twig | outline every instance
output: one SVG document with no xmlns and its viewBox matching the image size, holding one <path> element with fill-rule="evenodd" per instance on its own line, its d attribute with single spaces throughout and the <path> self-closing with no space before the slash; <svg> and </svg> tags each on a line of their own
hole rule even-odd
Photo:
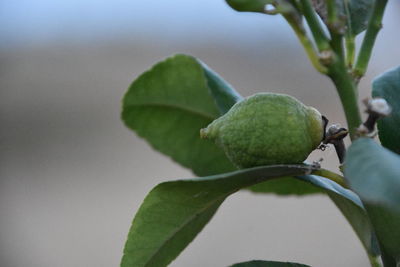
<svg viewBox="0 0 400 267">
<path fill-rule="evenodd" d="M 387 2 L 387 0 L 376 0 L 373 9 L 368 25 L 365 36 L 362 43 L 353 72 L 353 75 L 357 82 L 365 73 L 370 59 L 372 50 L 378 33 L 382 27 L 382 22 L 383 16 Z"/>
<path fill-rule="evenodd" d="M 310 0 L 300 0 L 302 6 L 302 10 L 305 18 L 308 24 L 313 35 L 314 39 L 320 53 L 321 52 L 326 50 L 330 50 L 330 47 L 329 40 L 324 31 L 321 25 L 316 13 L 313 8 L 311 3 Z"/>
</svg>

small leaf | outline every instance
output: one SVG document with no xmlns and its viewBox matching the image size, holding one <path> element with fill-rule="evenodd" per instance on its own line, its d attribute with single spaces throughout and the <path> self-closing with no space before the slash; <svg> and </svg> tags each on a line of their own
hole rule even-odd
<svg viewBox="0 0 400 267">
<path fill-rule="evenodd" d="M 302 264 L 296 263 L 287 262 L 267 261 L 258 260 L 255 260 L 251 261 L 234 264 L 229 267 L 310 267 L 310 266 Z"/>
<path fill-rule="evenodd" d="M 388 117 L 378 120 L 378 124 L 379 136 L 382 145 L 391 150 L 399 154 L 400 154 L 400 66 L 390 70 L 377 77 L 373 82 L 372 86 L 373 86 L 372 96 L 384 98 L 392 108 L 392 112 Z"/>
<path fill-rule="evenodd" d="M 367 28 L 369 20 L 371 16 L 372 10 L 375 0 L 350 0 L 349 2 L 349 6 L 348 6 L 350 14 L 351 20 L 351 27 L 352 33 L 353 35 L 357 35 L 362 32 Z"/>
<path fill-rule="evenodd" d="M 246 12 L 259 12 L 264 13 L 266 4 L 271 4 L 275 1 L 271 0 L 226 0 L 229 6 L 230 6 L 237 11 Z"/>
<path fill-rule="evenodd" d="M 345 201 L 360 205 L 359 201 L 354 193 L 341 187 L 328 179 L 311 175 L 304 175 L 310 172 L 310 166 L 304 165 L 273 165 L 241 170 L 229 173 L 195 179 L 174 181 L 162 183 L 157 186 L 148 194 L 136 215 L 128 236 L 121 265 L 125 267 L 132 266 L 164 266 L 168 264 L 189 244 L 208 222 L 221 204 L 228 196 L 243 188 L 271 179 L 283 176 L 302 175 L 298 178 L 330 192 Z"/>
<path fill-rule="evenodd" d="M 400 259 L 400 177 L 400 156 L 380 146 L 371 139 L 364 138 L 360 138 L 353 143 L 347 152 L 345 172 L 349 186 L 359 195 L 365 206 L 379 241 L 383 257 L 387 259 Z"/>
<path fill-rule="evenodd" d="M 350 35 L 355 36 L 362 32 L 366 30 L 371 14 L 373 5 L 375 0 L 336 0 L 337 11 L 339 19 L 343 18 L 347 18 L 349 20 L 348 24 L 349 24 L 348 30 L 351 30 Z M 312 0 L 313 5 L 315 9 L 320 16 L 324 21 L 327 25 L 327 13 L 326 0 Z"/>
<path fill-rule="evenodd" d="M 236 169 L 221 150 L 212 142 L 208 140 L 200 139 L 199 134 L 200 129 L 206 126 L 222 114 L 241 98 L 229 85 L 202 63 L 193 57 L 185 55 L 177 55 L 157 64 L 150 70 L 138 77 L 130 87 L 123 100 L 122 119 L 128 127 L 136 131 L 138 135 L 146 139 L 154 148 L 167 155 L 177 162 L 186 167 L 192 169 L 195 174 L 202 176 L 231 171 Z"/>
</svg>

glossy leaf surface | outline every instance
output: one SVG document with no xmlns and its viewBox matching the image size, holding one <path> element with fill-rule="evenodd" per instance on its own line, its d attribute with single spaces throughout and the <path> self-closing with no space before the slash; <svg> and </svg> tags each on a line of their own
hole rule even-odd
<svg viewBox="0 0 400 267">
<path fill-rule="evenodd" d="M 378 120 L 378 124 L 379 136 L 382 145 L 391 150 L 399 154 L 400 154 L 400 66 L 384 73 L 376 78 L 373 82 L 373 87 L 372 96 L 384 98 L 389 104 L 392 108 L 391 114 L 387 117 Z"/>
<path fill-rule="evenodd" d="M 134 219 L 127 240 L 122 261 L 122 266 L 166 266 L 192 241 L 210 219 L 224 200 L 233 193 L 243 188 L 274 178 L 290 175 L 303 175 L 298 178 L 330 192 L 344 201 L 351 202 L 355 205 L 361 205 L 355 194 L 343 188 L 328 179 L 311 175 L 305 175 L 310 172 L 310 167 L 305 165 L 276 165 L 246 169 L 224 174 L 187 180 L 181 180 L 161 183 L 152 190 L 145 199 Z"/>
</svg>

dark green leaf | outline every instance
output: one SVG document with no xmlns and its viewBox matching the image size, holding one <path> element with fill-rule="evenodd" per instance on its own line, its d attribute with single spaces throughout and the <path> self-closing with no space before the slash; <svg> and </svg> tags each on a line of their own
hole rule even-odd
<svg viewBox="0 0 400 267">
<path fill-rule="evenodd" d="M 330 192 L 336 195 L 344 201 L 349 201 L 357 205 L 361 205 L 356 195 L 350 191 L 325 178 L 305 174 L 310 173 L 310 166 L 302 165 L 274 165 L 241 170 L 229 173 L 195 179 L 174 181 L 162 183 L 157 186 L 148 194 L 136 215 L 129 233 L 122 261 L 122 266 L 164 266 L 171 262 L 196 236 L 211 218 L 224 199 L 233 193 L 243 188 L 274 178 L 290 175 L 304 175 L 298 178 Z"/>
<path fill-rule="evenodd" d="M 348 183 L 353 190 L 359 195 L 365 206 L 374 228 L 383 254 L 385 259 L 400 259 L 400 169 L 400 156 L 382 147 L 371 139 L 364 138 L 360 138 L 353 143 L 349 149 L 347 154 L 345 172 Z"/>
<path fill-rule="evenodd" d="M 124 98 L 123 103 L 122 119 L 128 127 L 136 131 L 138 135 L 146 139 L 154 148 L 167 155 L 182 165 L 191 169 L 196 174 L 201 176 L 231 171 L 236 169 L 221 150 L 213 142 L 199 138 L 199 130 L 207 125 L 222 114 L 241 98 L 235 91 L 216 74 L 203 64 L 193 57 L 184 55 L 177 55 L 157 64 L 150 70 L 138 77 L 130 87 Z"/>
<path fill-rule="evenodd" d="M 355 36 L 365 30 L 366 30 L 370 16 L 371 16 L 372 8 L 375 0 L 336 0 L 336 4 L 339 18 L 347 18 L 350 20 L 346 23 L 351 27 L 347 27 L 351 35 Z M 315 9 L 324 21 L 327 24 L 327 13 L 326 0 L 313 0 L 313 5 Z"/>
<path fill-rule="evenodd" d="M 325 178 L 312 175 L 300 177 L 296 177 L 310 183 L 325 191 L 336 205 L 348 221 L 356 233 L 367 252 L 370 256 L 376 256 L 380 254 L 375 235 L 371 226 L 371 224 L 363 206 L 358 196 L 353 192 L 340 186 L 336 183 Z"/>
<path fill-rule="evenodd" d="M 366 209 L 376 233 L 380 246 L 382 253 L 382 258 L 385 264 L 385 267 L 390 266 L 399 266 L 400 262 L 400 212 L 392 210 L 380 205 L 365 203 Z"/>
<path fill-rule="evenodd" d="M 360 138 L 353 143 L 348 152 L 346 162 L 345 173 L 350 187 L 359 195 L 362 200 L 372 204 L 383 205 L 392 208 L 396 208 L 400 210 L 400 156 L 378 145 L 374 140 L 367 138 Z"/>
<path fill-rule="evenodd" d="M 242 98 L 231 86 L 218 75 L 214 72 L 205 64 L 199 61 L 203 68 L 207 81 L 208 86 L 215 101 L 221 115 L 225 114 L 235 103 L 240 101 Z"/>
<path fill-rule="evenodd" d="M 370 221 L 366 212 L 361 203 L 355 205 L 355 202 L 345 199 L 339 195 L 327 192 L 329 196 L 350 224 L 360 240 L 364 247 L 366 251 L 371 257 L 375 257 L 380 255 L 380 251 L 377 239 Z"/>
<path fill-rule="evenodd" d="M 350 0 L 349 2 L 349 6 L 348 6 L 351 19 L 351 25 L 352 35 L 356 35 L 366 30 L 372 11 L 372 8 L 374 4 L 375 0 Z"/>
<path fill-rule="evenodd" d="M 226 0 L 229 6 L 238 11 L 245 12 L 259 12 L 263 13 L 267 4 L 270 4 L 274 2 L 273 0 Z"/>
<path fill-rule="evenodd" d="M 400 154 L 400 66 L 384 73 L 378 77 L 373 81 L 373 86 L 372 97 L 382 97 L 389 103 L 392 108 L 392 112 L 389 116 L 378 121 L 379 137 L 382 145 L 395 152 Z"/>
<path fill-rule="evenodd" d="M 231 265 L 231 267 L 310 267 L 310 266 L 302 264 L 287 262 L 268 261 L 254 260 L 252 261 L 244 262 Z"/>
<path fill-rule="evenodd" d="M 123 100 L 122 118 L 127 126 L 132 129 L 140 136 L 144 138 L 157 150 L 169 156 L 180 164 L 193 170 L 196 175 L 204 176 L 231 171 L 236 169 L 223 152 L 211 141 L 199 138 L 199 130 L 230 109 L 232 105 L 243 98 L 227 83 L 208 67 L 197 59 L 186 55 L 177 55 L 157 64 L 150 70 L 138 77 L 130 87 Z M 292 179 L 288 180 L 274 181 L 270 188 L 264 185 L 258 192 L 276 192 L 280 194 L 306 194 L 316 192 L 307 184 Z"/>
</svg>

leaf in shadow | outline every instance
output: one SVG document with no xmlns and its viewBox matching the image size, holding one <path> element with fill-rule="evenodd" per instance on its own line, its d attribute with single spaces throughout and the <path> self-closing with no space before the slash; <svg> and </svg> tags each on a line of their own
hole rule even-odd
<svg viewBox="0 0 400 267">
<path fill-rule="evenodd" d="M 367 138 L 358 138 L 350 147 L 347 153 L 345 164 L 345 170 L 346 178 L 350 187 L 359 195 L 366 209 L 380 245 L 384 261 L 389 262 L 396 262 L 400 263 L 400 196 L 400 156 L 377 144 L 374 140 Z"/>
<path fill-rule="evenodd" d="M 396 153 L 400 154 L 400 66 L 386 72 L 374 79 L 372 86 L 373 87 L 372 94 L 373 97 L 380 97 L 385 99 L 392 108 L 391 114 L 387 117 L 383 118 L 378 121 L 379 138 L 382 144 L 382 145 Z"/>
</svg>

